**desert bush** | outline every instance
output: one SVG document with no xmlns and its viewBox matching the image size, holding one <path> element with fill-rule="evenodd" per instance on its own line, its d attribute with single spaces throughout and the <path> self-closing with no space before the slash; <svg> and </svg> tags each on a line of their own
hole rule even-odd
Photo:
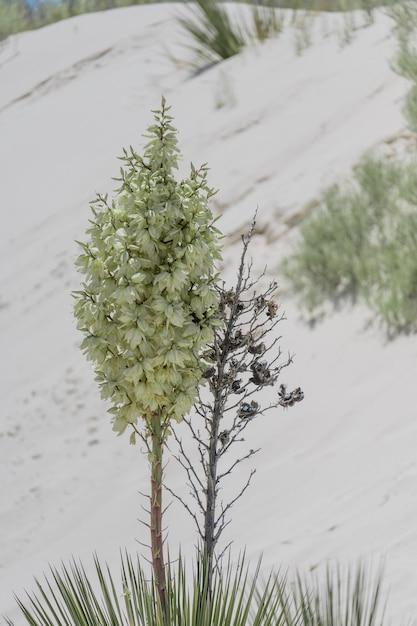
<svg viewBox="0 0 417 626">
<path fill-rule="evenodd" d="M 0 41 L 15 33 L 39 28 L 58 21 L 77 15 L 131 5 L 146 4 L 151 0 L 41 0 L 32 6 L 26 5 L 24 0 L 0 0 Z M 160 0 L 153 0 L 157 2 Z"/>
<path fill-rule="evenodd" d="M 408 164 L 367 156 L 358 166 L 352 181 L 344 185 L 335 185 L 324 193 L 319 207 L 303 224 L 293 253 L 284 264 L 284 271 L 307 310 L 311 312 L 319 312 L 329 300 L 336 305 L 343 299 L 364 300 L 391 331 L 417 330 L 417 258 L 414 253 L 417 237 L 416 187 L 417 183 L 416 165 L 414 160 Z"/>
<path fill-rule="evenodd" d="M 417 238 L 417 179 L 415 159 L 393 160 L 367 157 L 356 168 L 354 179 L 346 185 L 335 185 L 324 193 L 318 209 L 304 224 L 294 252 L 284 265 L 284 270 L 308 311 L 319 312 L 329 300 L 335 304 L 346 298 L 365 301 L 392 332 L 417 330 L 417 259 L 415 253 Z M 412 131 L 417 132 L 417 8 L 413 2 L 399 2 L 390 7 L 390 14 L 394 18 L 398 40 L 398 49 L 393 69 L 413 82 L 407 95 L 404 110 L 407 123 Z"/>
<path fill-rule="evenodd" d="M 411 130 L 417 133 L 417 47 L 416 43 L 417 27 L 417 8 L 413 2 L 399 2 L 390 8 L 390 13 L 395 22 L 398 42 L 398 49 L 394 64 L 395 71 L 409 80 L 413 83 L 407 96 L 404 108 L 404 113 L 408 124 Z"/>
<path fill-rule="evenodd" d="M 0 0 L 0 41 L 13 34 L 23 30 L 26 17 L 24 9 L 21 3 L 15 2 L 8 0 Z"/>
</svg>

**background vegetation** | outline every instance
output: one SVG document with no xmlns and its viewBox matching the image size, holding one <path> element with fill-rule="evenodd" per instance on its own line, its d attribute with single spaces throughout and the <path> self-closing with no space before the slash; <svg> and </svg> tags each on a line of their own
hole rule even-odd
<svg viewBox="0 0 417 626">
<path fill-rule="evenodd" d="M 161 0 L 0 0 L 0 40 L 4 39 L 13 34 L 23 31 L 35 29 L 66 18 L 86 13 L 111 9 L 119 7 L 155 3 Z M 341 11 L 360 9 L 369 11 L 378 6 L 389 4 L 396 0 L 266 0 L 265 5 L 280 8 Z M 199 0 L 198 5 L 203 8 L 208 17 L 206 27 L 217 29 L 219 24 L 218 13 L 215 9 L 218 3 L 214 0 Z M 234 31 L 239 28 L 233 21 L 225 26 L 230 37 L 230 24 Z M 263 16 L 258 14 L 262 9 L 255 9 L 254 18 Z M 248 1 L 256 7 L 260 4 L 254 0 Z M 265 32 L 262 27 L 258 32 L 262 38 Z"/>
<path fill-rule="evenodd" d="M 285 262 L 284 270 L 306 310 L 315 314 L 325 311 L 328 302 L 337 305 L 343 300 L 363 300 L 384 324 L 390 333 L 417 331 L 417 138 L 412 136 L 412 152 L 390 159 L 370 155 L 360 162 L 351 181 L 334 186 L 323 194 L 319 208 L 304 223 L 293 253 Z M 413 82 L 406 100 L 404 113 L 410 131 L 417 132 L 417 52 L 416 48 L 417 8 L 413 2 L 397 3 L 391 10 L 396 25 L 399 47 L 393 69 Z"/>
<path fill-rule="evenodd" d="M 352 301 L 361 300 L 365 301 L 390 330 L 417 330 L 417 258 L 415 252 L 417 248 L 417 171 L 415 158 L 409 164 L 372 157 L 365 157 L 357 167 L 353 180 L 343 185 L 337 185 L 324 192 L 319 209 L 301 226 L 301 239 L 294 254 L 286 263 L 285 270 L 307 310 L 320 312 L 328 301 L 336 305 L 347 299 Z"/>
</svg>

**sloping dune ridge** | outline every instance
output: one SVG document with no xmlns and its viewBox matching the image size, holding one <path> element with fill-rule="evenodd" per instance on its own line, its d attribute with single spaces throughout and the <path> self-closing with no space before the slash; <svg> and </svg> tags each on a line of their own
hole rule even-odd
<svg viewBox="0 0 417 626">
<path fill-rule="evenodd" d="M 136 519 L 141 516 L 139 491 L 147 488 L 146 458 L 124 438 L 115 438 L 91 370 L 78 349 L 79 339 L 72 317 L 70 292 L 79 282 L 72 264 L 89 217 L 88 204 L 96 191 L 111 191 L 122 145 L 143 146 L 142 134 L 163 93 L 173 108 L 185 163 L 209 162 L 212 184 L 220 189 L 212 208 L 222 213 L 221 226 L 225 234 L 225 275 L 231 277 L 239 256 L 239 235 L 259 206 L 258 234 L 252 243 L 256 269 L 267 263 L 273 276 L 294 232 L 291 226 L 326 186 L 348 174 L 364 151 L 378 145 L 388 146 L 405 131 L 400 107 L 408 85 L 390 69 L 396 43 L 389 18 L 380 12 L 372 26 L 358 29 L 351 44 L 344 47 L 332 32 L 334 16 L 324 18 L 310 47 L 297 55 L 293 29 L 285 29 L 281 36 L 192 77 L 187 69 L 169 59 L 186 55 L 175 20 L 181 6 L 161 3 L 82 16 L 9 39 L 0 50 L 0 156 L 2 227 L 0 233 L 0 350 L 2 355 L 0 441 L 0 612 L 19 620 L 11 592 L 32 587 L 32 575 L 41 575 L 48 565 L 79 556 L 89 562 L 94 550 L 116 564 L 120 547 L 136 550 L 143 533 Z M 417 426 L 414 397 L 417 349 L 415 338 L 403 337 L 389 343 L 379 329 L 367 326 L 367 313 L 358 308 L 334 314 L 310 329 L 284 289 L 281 298 L 288 317 L 281 327 L 283 349 L 296 353 L 295 362 L 282 381 L 303 386 L 305 400 L 301 405 L 254 422 L 247 445 L 263 447 L 256 460 L 257 473 L 250 494 L 237 503 L 227 538 L 233 537 L 236 550 L 246 546 L 250 559 L 263 553 L 265 566 L 314 568 L 330 559 L 353 562 L 362 557 L 377 564 L 383 557 L 390 594 L 389 611 L 396 621 L 417 614 L 416 572 L 417 542 Z M 184 552 L 191 555 L 196 537 L 186 515 L 175 503 L 169 510 L 171 551 L 181 542 Z M 185 479 L 173 461 L 167 467 L 169 485 L 181 489 Z M 230 489 L 237 489 L 249 466 L 232 477 Z"/>
</svg>

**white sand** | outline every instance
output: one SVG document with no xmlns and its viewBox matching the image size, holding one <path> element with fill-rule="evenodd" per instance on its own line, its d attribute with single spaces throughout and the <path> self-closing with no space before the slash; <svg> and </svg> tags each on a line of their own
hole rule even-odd
<svg viewBox="0 0 417 626">
<path fill-rule="evenodd" d="M 142 500 L 136 491 L 147 488 L 146 460 L 123 438 L 115 438 L 88 365 L 77 348 L 80 338 L 74 328 L 70 291 L 79 283 L 72 264 L 77 250 L 72 240 L 82 238 L 89 214 L 87 206 L 95 191 L 108 191 L 119 166 L 115 158 L 123 145 L 142 145 L 140 134 L 150 121 L 149 109 L 158 105 L 161 93 L 172 103 L 185 162 L 210 162 L 212 183 L 221 189 L 215 205 L 224 210 L 222 225 L 226 233 L 238 233 L 258 204 L 265 235 L 255 240 L 256 263 L 276 268 L 285 240 L 276 238 L 284 229 L 282 219 L 306 206 L 324 186 L 347 174 L 364 150 L 402 130 L 401 104 L 407 85 L 389 69 L 395 48 L 390 21 L 381 14 L 373 27 L 359 30 L 352 45 L 341 49 L 336 37 L 316 37 L 316 43 L 300 57 L 294 50 L 294 31 L 190 79 L 186 71 L 174 67 L 163 50 L 184 56 L 173 16 L 180 9 L 172 4 L 130 8 L 76 18 L 13 38 L 0 53 L 0 155 L 2 223 L 0 254 L 0 349 L 2 355 L 0 441 L 0 612 L 17 617 L 11 590 L 19 592 L 48 566 L 74 555 L 88 559 L 94 549 L 113 562 L 121 545 L 136 549 L 135 539 L 144 537 L 137 520 Z M 414 396 L 417 347 L 415 338 L 402 338 L 388 344 L 380 331 L 365 329 L 367 314 L 358 309 L 333 316 L 312 331 L 299 320 L 295 304 L 286 300 L 289 321 L 283 325 L 284 345 L 298 354 L 287 380 L 303 386 L 307 397 L 301 406 L 254 423 L 250 445 L 264 446 L 256 462 L 258 470 L 251 493 L 237 505 L 228 537 L 234 536 L 236 549 L 246 545 L 251 558 L 263 551 L 267 565 L 312 567 L 331 558 L 354 561 L 358 558 L 386 559 L 386 581 L 391 588 L 390 612 L 397 620 L 417 613 L 416 573 L 417 539 L 417 427 Z M 170 510 L 172 550 L 180 540 L 186 552 L 193 550 L 192 527 L 176 504 Z M 179 487 L 184 479 L 173 463 L 169 463 L 170 485 Z M 225 262 L 236 261 L 237 247 L 227 249 Z M 243 470 L 233 478 L 235 488 L 245 475 Z"/>
</svg>

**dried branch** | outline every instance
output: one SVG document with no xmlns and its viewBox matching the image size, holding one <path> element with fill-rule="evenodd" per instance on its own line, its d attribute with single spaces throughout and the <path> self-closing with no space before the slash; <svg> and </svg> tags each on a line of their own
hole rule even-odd
<svg viewBox="0 0 417 626">
<path fill-rule="evenodd" d="M 164 483 L 164 488 L 177 500 L 178 500 L 189 514 L 193 520 L 196 526 L 199 536 L 204 540 L 204 536 L 201 530 L 197 515 L 193 512 L 184 499 L 168 486 Z"/>
<path fill-rule="evenodd" d="M 238 501 L 248 488 L 255 473 L 256 473 L 256 469 L 252 469 L 246 482 L 244 485 L 234 498 L 224 507 L 223 506 L 219 516 L 215 523 L 215 529 L 220 523 L 219 529 L 216 534 L 216 541 L 220 535 L 222 531 L 229 523 L 224 521 L 226 514 L 234 504 Z"/>
<path fill-rule="evenodd" d="M 219 482 L 227 476 L 231 474 L 238 464 L 248 459 L 260 451 L 260 448 L 256 449 L 251 449 L 247 454 L 242 457 L 238 458 L 229 468 L 229 469 L 220 474 L 217 478 L 217 482 Z"/>
<path fill-rule="evenodd" d="M 188 476 L 191 498 L 196 501 L 198 510 L 203 513 L 204 527 L 200 522 L 193 505 L 169 489 L 170 493 L 183 505 L 196 524 L 210 568 L 214 568 L 216 559 L 215 550 L 223 532 L 230 523 L 229 513 L 234 504 L 242 497 L 249 487 L 256 470 L 252 469 L 238 493 L 222 505 L 217 515 L 217 499 L 222 484 L 241 464 L 259 452 L 259 447 L 239 455 L 224 468 L 220 468 L 219 464 L 224 462 L 234 444 L 245 441 L 243 435 L 251 422 L 260 418 L 270 410 L 290 407 L 304 398 L 300 387 L 288 393 L 285 385 L 279 385 L 277 399 L 262 407 L 262 392 L 265 387 L 277 387 L 280 373 L 293 361 L 290 354 L 286 360 L 282 360 L 281 336 L 276 336 L 275 329 L 285 318 L 277 302 L 277 283 L 273 281 L 261 288 L 266 272 L 266 267 L 258 278 L 252 278 L 252 261 L 247 259 L 248 248 L 255 233 L 256 215 L 247 234 L 242 237 L 242 248 L 235 286 L 229 289 L 223 281 L 216 286 L 219 300 L 219 315 L 221 323 L 214 333 L 213 341 L 206 352 L 199 356 L 202 365 L 203 377 L 207 382 L 210 402 L 199 391 L 195 408 L 196 416 L 202 420 L 202 431 L 195 424 L 194 419 L 186 418 L 185 423 L 197 448 L 204 479 L 200 477 L 181 441 L 174 430 L 174 435 L 178 448 L 178 453 L 175 457 Z"/>
</svg>

